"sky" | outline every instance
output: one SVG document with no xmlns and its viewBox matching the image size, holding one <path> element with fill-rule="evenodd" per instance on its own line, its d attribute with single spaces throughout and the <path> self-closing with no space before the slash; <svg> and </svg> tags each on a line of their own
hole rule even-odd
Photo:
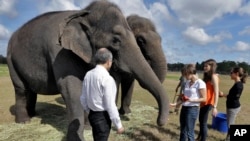
<svg viewBox="0 0 250 141">
<path fill-rule="evenodd" d="M 136 14 L 150 19 L 155 25 L 162 39 L 162 45 L 166 58 L 169 63 L 200 63 L 210 58 L 214 59 L 218 62 L 227 61 L 245 62 L 250 64 L 250 0 L 164 0 L 108 0 L 119 6 L 125 16 Z M 12 34 L 25 23 L 31 19 L 45 12 L 63 10 L 78 10 L 83 9 L 94 0 L 0 0 L 0 55 L 6 56 L 8 42 Z"/>
</svg>

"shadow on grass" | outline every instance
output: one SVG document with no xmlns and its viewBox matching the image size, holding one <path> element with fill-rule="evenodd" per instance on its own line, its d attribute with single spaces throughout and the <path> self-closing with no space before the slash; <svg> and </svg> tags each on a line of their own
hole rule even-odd
<svg viewBox="0 0 250 141">
<path fill-rule="evenodd" d="M 50 125 L 56 129 L 58 131 L 63 133 L 64 134 L 64 138 L 63 136 L 62 141 L 66 141 L 66 137 L 68 124 L 68 120 L 66 116 L 66 109 L 63 107 L 59 105 L 47 103 L 42 102 L 38 102 L 36 105 L 37 108 L 36 109 L 37 114 L 36 116 L 41 118 L 41 124 L 46 124 Z"/>
<path fill-rule="evenodd" d="M 35 117 L 41 118 L 41 124 L 46 124 L 50 125 L 58 131 L 63 133 L 64 134 L 64 138 L 63 136 L 62 141 L 66 141 L 66 136 L 67 132 L 68 122 L 66 115 L 66 109 L 63 107 L 59 105 L 49 103 L 45 102 L 37 102 L 36 105 L 36 113 Z M 11 105 L 9 110 L 12 115 L 14 116 L 15 114 L 15 105 Z"/>
<path fill-rule="evenodd" d="M 170 136 L 171 138 L 171 140 L 176 140 L 179 135 L 176 132 L 169 129 L 167 129 L 163 127 L 159 127 L 159 126 L 147 123 L 143 125 L 147 127 L 144 128 L 140 127 L 131 127 L 129 130 L 131 131 L 125 131 L 125 135 L 131 140 L 136 141 L 143 141 L 147 140 L 158 141 L 162 141 L 162 137 L 161 137 L 155 133 L 156 131 L 161 134 L 165 134 Z"/>
</svg>

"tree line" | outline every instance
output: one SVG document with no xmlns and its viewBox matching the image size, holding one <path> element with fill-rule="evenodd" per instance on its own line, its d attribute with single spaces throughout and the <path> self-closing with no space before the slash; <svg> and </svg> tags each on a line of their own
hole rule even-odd
<svg viewBox="0 0 250 141">
<path fill-rule="evenodd" d="M 217 62 L 217 73 L 223 74 L 227 74 L 230 73 L 231 69 L 236 66 L 242 67 L 246 72 L 248 72 L 249 75 L 250 73 L 250 65 L 248 63 L 244 62 L 227 61 L 223 61 L 221 62 Z M 181 63 L 171 63 L 173 64 L 168 64 L 168 70 L 171 71 L 179 71 L 183 68 L 185 64 Z M 196 69 L 199 71 L 203 71 L 204 63 L 204 62 L 199 63 L 198 61 L 196 64 Z"/>
<path fill-rule="evenodd" d="M 227 61 L 223 61 L 221 62 L 217 62 L 217 72 L 221 74 L 228 74 L 231 70 L 233 67 L 238 66 L 242 67 L 244 70 L 248 72 L 249 75 L 250 73 L 250 65 L 248 63 L 244 62 Z M 168 70 L 171 71 L 179 71 L 183 68 L 185 64 L 181 63 L 168 63 Z M 204 62 L 198 63 L 197 61 L 196 65 L 196 69 L 199 71 L 202 71 L 203 70 Z M 7 64 L 7 62 L 6 57 L 5 57 L 2 55 L 0 55 L 0 64 Z"/>
</svg>

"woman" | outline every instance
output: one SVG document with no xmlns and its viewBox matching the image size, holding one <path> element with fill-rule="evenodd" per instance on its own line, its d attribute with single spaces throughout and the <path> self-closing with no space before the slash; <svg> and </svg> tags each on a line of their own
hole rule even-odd
<svg viewBox="0 0 250 141">
<path fill-rule="evenodd" d="M 247 79 L 247 73 L 243 70 L 244 69 L 240 67 L 237 67 L 233 68 L 230 75 L 231 75 L 231 79 L 235 81 L 234 85 L 230 89 L 228 94 L 224 94 L 223 92 L 220 92 L 220 97 L 225 97 L 227 98 L 226 102 L 227 116 L 228 132 L 226 139 L 226 141 L 229 141 L 230 139 L 230 134 L 229 136 L 230 129 L 230 125 L 235 123 L 235 119 L 239 111 L 240 111 L 241 105 L 239 100 L 242 93 L 244 86 L 243 88 L 243 83 L 245 83 Z"/>
<path fill-rule="evenodd" d="M 207 133 L 207 126 L 208 116 L 211 109 L 213 109 L 212 111 L 212 115 L 215 116 L 217 115 L 217 106 L 219 94 L 219 79 L 217 74 L 216 73 L 216 68 L 217 66 L 216 61 L 212 59 L 209 59 L 204 62 L 204 71 L 203 80 L 206 84 L 207 92 L 207 99 L 206 101 L 201 103 L 200 107 L 199 120 L 199 125 L 200 131 L 196 140 L 197 141 L 206 141 Z"/>
<path fill-rule="evenodd" d="M 176 90 L 176 94 L 177 94 L 179 87 L 180 89 L 179 94 L 177 99 L 176 102 L 177 104 L 180 100 L 181 102 L 181 96 L 183 93 L 185 87 L 186 79 L 184 75 L 183 68 L 181 70 L 181 75 L 179 79 L 179 82 L 177 86 L 175 92 Z M 176 106 L 174 112 L 176 112 L 176 115 L 180 114 L 179 113 L 179 109 L 181 104 L 177 105 Z"/>
<path fill-rule="evenodd" d="M 194 134 L 195 123 L 198 116 L 200 102 L 205 102 L 206 100 L 206 86 L 203 80 L 199 79 L 197 74 L 196 76 L 196 70 L 194 65 L 193 64 L 189 64 L 184 67 L 184 76 L 186 77 L 187 81 L 185 85 L 183 98 L 182 99 L 182 106 L 180 116 L 180 141 L 185 141 L 187 137 L 189 141 L 195 141 Z"/>
</svg>

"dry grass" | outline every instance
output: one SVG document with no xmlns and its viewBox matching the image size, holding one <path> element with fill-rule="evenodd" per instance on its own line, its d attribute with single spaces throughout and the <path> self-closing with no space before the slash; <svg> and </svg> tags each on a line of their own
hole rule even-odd
<svg viewBox="0 0 250 141">
<path fill-rule="evenodd" d="M 39 95 L 36 109 L 39 115 L 33 118 L 29 124 L 18 124 L 14 123 L 14 117 L 10 112 L 14 104 L 14 94 L 13 87 L 7 72 L 6 66 L 0 66 L 0 97 L 1 95 L 0 104 L 0 141 L 35 141 L 64 141 L 68 122 L 66 116 L 65 106 L 60 96 L 61 95 L 47 96 Z M 171 141 L 178 140 L 179 136 L 179 117 L 174 114 L 170 114 L 168 123 L 164 127 L 159 127 L 156 125 L 157 109 L 156 103 L 153 96 L 137 84 L 134 90 L 133 101 L 131 105 L 132 113 L 122 117 L 122 122 L 126 129 L 125 134 L 117 135 L 113 129 L 111 132 L 110 137 L 110 141 L 126 141 L 130 140 L 135 141 Z M 249 90 L 250 92 L 249 81 L 246 85 L 241 99 L 242 107 L 236 122 L 238 124 L 250 124 L 249 113 Z M 170 101 L 172 101 L 175 93 L 174 90 L 178 82 L 179 73 L 173 72 L 169 72 L 164 84 L 166 90 L 169 96 Z M 233 83 L 228 76 L 221 75 L 220 78 L 220 89 L 226 93 L 232 85 Z M 210 128 L 209 129 L 208 141 L 215 141 L 224 139 L 225 135 Z M 218 108 L 220 112 L 225 112 L 225 100 L 223 97 L 219 102 Z M 92 141 L 92 135 L 90 130 L 85 130 L 84 135 L 87 141 Z M 208 123 L 210 127 L 212 118 L 210 115 Z M 197 135 L 198 130 L 198 126 L 195 129 Z"/>
</svg>

